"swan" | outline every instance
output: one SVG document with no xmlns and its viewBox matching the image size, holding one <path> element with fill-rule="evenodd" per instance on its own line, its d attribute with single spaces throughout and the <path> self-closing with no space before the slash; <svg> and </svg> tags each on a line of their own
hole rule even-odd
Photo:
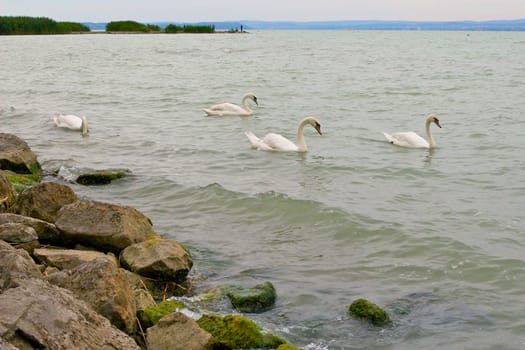
<svg viewBox="0 0 525 350">
<path fill-rule="evenodd" d="M 436 124 L 440 129 L 441 127 L 439 120 L 434 114 L 429 114 L 426 120 L 425 125 L 425 129 L 428 141 L 423 138 L 414 132 L 402 132 L 389 134 L 384 132 L 383 133 L 387 140 L 391 143 L 399 146 L 413 148 L 432 148 L 436 147 L 435 141 L 430 131 L 430 124 L 432 123 Z"/>
<path fill-rule="evenodd" d="M 321 126 L 316 117 L 308 117 L 299 122 L 297 133 L 297 145 L 288 139 L 278 134 L 270 133 L 265 136 L 261 139 L 256 136 L 251 132 L 247 132 L 245 133 L 254 149 L 269 151 L 307 152 L 307 147 L 303 132 L 303 130 L 306 125 L 311 125 L 321 136 Z"/>
<path fill-rule="evenodd" d="M 253 112 L 247 104 L 246 106 L 246 100 L 251 99 L 258 106 L 257 96 L 253 93 L 246 93 L 242 98 L 241 102 L 241 106 L 231 103 L 223 103 L 214 105 L 204 110 L 208 116 L 248 116 L 253 114 Z"/>
<path fill-rule="evenodd" d="M 75 115 L 58 115 L 53 118 L 54 122 L 57 127 L 64 128 L 81 131 L 84 137 L 88 132 L 88 127 L 87 120 L 85 116 L 79 117 Z"/>
</svg>

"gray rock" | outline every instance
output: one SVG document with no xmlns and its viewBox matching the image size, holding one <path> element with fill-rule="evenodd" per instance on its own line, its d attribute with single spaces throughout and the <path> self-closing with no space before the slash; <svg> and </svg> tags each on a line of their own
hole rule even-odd
<svg viewBox="0 0 525 350">
<path fill-rule="evenodd" d="M 80 265 L 73 269 L 65 270 L 50 275 L 46 278 L 50 283 L 67 289 L 71 291 L 79 298 L 85 301 L 92 306 L 95 311 L 109 319 L 113 325 L 129 334 L 135 333 L 136 327 L 136 312 L 134 296 L 127 278 L 125 272 L 108 259 L 104 258 L 99 258 Z"/>
<path fill-rule="evenodd" d="M 113 262 L 117 266 L 117 261 L 115 255 L 108 255 L 101 252 L 88 250 L 79 250 L 55 248 L 42 248 L 33 250 L 33 256 L 41 263 L 49 267 L 55 267 L 61 270 L 74 268 L 86 262 L 94 260 L 98 258 L 104 258 Z"/>
<path fill-rule="evenodd" d="M 191 256 L 183 247 L 183 246 L 174 240 L 164 239 L 155 239 L 132 245 L 123 250 L 119 257 L 120 263 L 129 270 L 144 276 L 165 281 L 173 281 L 179 283 L 184 282 L 193 264 Z"/>
<path fill-rule="evenodd" d="M 153 229 L 150 220 L 144 215 L 132 207 L 122 206 L 94 201 L 82 200 L 66 205 L 59 210 L 55 223 L 56 226 L 61 233 L 61 237 L 68 243 L 78 243 L 93 247 L 105 252 L 109 251 L 117 253 L 130 245 L 144 241 L 158 236 Z"/>
<path fill-rule="evenodd" d="M 25 250 L 12 248 L 8 243 L 0 240 L 0 292 L 3 292 L 11 288 L 15 288 L 19 286 L 21 282 L 29 277 L 34 278 L 43 278 L 42 274 L 30 256 Z M 5 312 L 0 308 L 0 317 Z"/>
<path fill-rule="evenodd" d="M 20 223 L 31 227 L 35 230 L 37 235 L 40 242 L 45 243 L 52 243 L 61 244 L 60 234 L 55 225 L 42 220 L 15 214 L 4 213 L 0 215 L 0 224 L 11 223 Z"/>
<path fill-rule="evenodd" d="M 35 155 L 26 142 L 15 135 L 12 134 L 0 133 L 0 168 L 6 170 L 10 170 L 16 173 L 23 174 L 37 174 L 40 170 L 40 166 Z"/>
<path fill-rule="evenodd" d="M 148 328 L 146 337 L 148 346 L 148 350 L 211 350 L 213 345 L 213 340 L 211 334 L 200 328 L 194 320 L 179 312 L 174 312 L 162 318 L 155 326 Z"/>
<path fill-rule="evenodd" d="M 26 189 L 18 196 L 15 207 L 16 213 L 53 223 L 55 222 L 57 213 L 62 206 L 68 204 L 75 202 L 77 200 L 77 196 L 71 188 L 62 184 L 51 182 L 44 182 Z"/>
<path fill-rule="evenodd" d="M 125 273 L 133 292 L 137 314 L 147 309 L 156 305 L 156 303 L 152 295 L 142 280 L 141 276 L 128 270 L 122 269 Z"/>
<path fill-rule="evenodd" d="M 4 240 L 12 245 L 16 248 L 26 249 L 29 253 L 32 253 L 34 249 L 39 247 L 38 237 L 35 230 L 31 227 L 20 223 L 7 223 L 3 224 L 0 224 L 0 240 Z"/>
<path fill-rule="evenodd" d="M 270 308 L 275 304 L 276 296 L 276 292 L 274 287 L 269 281 L 252 287 L 234 286 L 227 287 L 227 295 L 235 309 L 241 312 L 252 313 L 256 313 L 264 311 Z"/>
</svg>

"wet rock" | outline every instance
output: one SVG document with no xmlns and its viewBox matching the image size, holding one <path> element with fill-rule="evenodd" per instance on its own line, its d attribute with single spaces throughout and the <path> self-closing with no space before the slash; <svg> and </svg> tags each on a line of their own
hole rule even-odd
<svg viewBox="0 0 525 350">
<path fill-rule="evenodd" d="M 168 300 L 156 305 L 151 307 L 141 312 L 138 312 L 139 321 L 144 329 L 154 326 L 160 319 L 170 314 L 178 311 L 185 308 L 184 304 L 180 302 L 173 300 Z"/>
<path fill-rule="evenodd" d="M 145 216 L 134 208 L 126 206 L 122 206 L 94 201 L 82 200 L 66 205 L 59 210 L 55 223 L 56 226 L 61 233 L 61 237 L 68 243 L 78 243 L 93 247 L 106 252 L 108 251 L 118 253 L 125 248 L 133 244 L 141 242 L 159 236 L 154 232 L 150 220 Z"/>
<path fill-rule="evenodd" d="M 16 248 L 24 249 L 31 253 L 32 253 L 34 249 L 39 247 L 38 237 L 35 230 L 31 227 L 20 223 L 6 223 L 4 224 L 0 224 L 0 240 L 6 241 L 12 245 Z"/>
<path fill-rule="evenodd" d="M 49 267 L 55 267 L 60 270 L 74 268 L 84 263 L 100 258 L 107 259 L 112 262 L 117 266 L 117 261 L 115 256 L 105 254 L 101 252 L 88 250 L 79 250 L 56 248 L 41 248 L 33 250 L 33 256 L 41 263 Z"/>
<path fill-rule="evenodd" d="M 41 168 L 36 156 L 25 141 L 12 134 L 0 133 L 0 169 L 6 170 L 10 170 L 16 173 L 23 174 L 38 174 Z"/>
<path fill-rule="evenodd" d="M 26 225 L 31 227 L 35 230 L 39 240 L 42 243 L 55 243 L 59 244 L 62 243 L 59 232 L 55 225 L 42 220 L 28 217 L 16 214 L 2 213 L 4 214 L 0 214 L 0 224 L 11 223 L 18 223 Z"/>
<path fill-rule="evenodd" d="M 131 245 L 122 251 L 119 258 L 122 266 L 138 274 L 155 279 L 180 283 L 184 282 L 193 264 L 190 254 L 177 241 L 166 239 L 155 239 Z"/>
<path fill-rule="evenodd" d="M 16 200 L 16 191 L 14 187 L 8 179 L 4 172 L 0 171 L 0 212 L 8 212 L 14 204 Z"/>
<path fill-rule="evenodd" d="M 10 171 L 5 171 L 4 173 L 7 179 L 13 186 L 16 192 L 16 193 L 20 193 L 26 189 L 33 186 L 38 184 L 41 180 L 41 176 L 37 174 L 17 174 Z"/>
<path fill-rule="evenodd" d="M 89 186 L 92 185 L 103 185 L 111 183 L 111 181 L 124 177 L 130 171 L 124 170 L 120 170 L 118 169 L 114 170 L 108 169 L 110 170 L 96 170 L 92 172 L 82 174 L 77 177 L 76 182 L 80 184 Z"/>
<path fill-rule="evenodd" d="M 262 332 L 258 326 L 252 321 L 244 317 L 235 315 L 230 315 L 223 317 L 215 315 L 204 315 L 197 321 L 198 325 L 212 335 L 214 347 L 222 349 L 273 349 L 285 343 L 285 341 L 274 335 Z"/>
<path fill-rule="evenodd" d="M 25 278 L 19 286 L 7 290 L 0 295 L 0 337 L 12 345 L 22 349 L 120 349 L 139 350 L 140 348 L 133 339 L 121 331 L 111 326 L 109 321 L 95 312 L 84 302 L 74 297 L 72 293 L 62 288 L 51 285 L 42 279 L 32 278 Z"/>
<path fill-rule="evenodd" d="M 279 346 L 276 350 L 301 350 L 301 349 L 292 345 L 288 344 L 283 344 Z"/>
<path fill-rule="evenodd" d="M 98 258 L 94 260 L 87 262 L 69 270 L 63 270 L 47 277 L 48 282 L 71 291 L 79 298 L 85 301 L 92 306 L 95 311 L 109 319 L 113 325 L 129 334 L 133 334 L 136 330 L 136 316 L 135 301 L 127 278 L 124 271 L 116 266 L 113 262 L 105 258 Z"/>
<path fill-rule="evenodd" d="M 392 323 L 388 315 L 385 311 L 375 304 L 365 299 L 360 298 L 354 301 L 350 306 L 348 310 L 349 313 L 356 318 L 368 321 L 373 324 L 379 326 L 386 325 Z"/>
<path fill-rule="evenodd" d="M 271 282 L 266 282 L 253 287 L 231 286 L 227 289 L 227 295 L 235 309 L 241 312 L 252 313 L 256 313 L 261 312 L 270 308 L 275 304 L 276 296 L 276 292 L 274 287 Z"/>
<path fill-rule="evenodd" d="M 21 215 L 28 216 L 49 222 L 54 223 L 58 212 L 61 207 L 67 204 L 73 203 L 77 200 L 77 196 L 71 188 L 62 184 L 51 182 L 44 182 L 26 189 L 18 196 L 16 203 L 16 213 Z"/>
<path fill-rule="evenodd" d="M 178 312 L 174 312 L 164 317 L 154 326 L 147 329 L 147 342 L 149 350 L 211 350 L 213 346 L 212 336 L 201 328 L 194 320 L 183 314 Z"/>
</svg>

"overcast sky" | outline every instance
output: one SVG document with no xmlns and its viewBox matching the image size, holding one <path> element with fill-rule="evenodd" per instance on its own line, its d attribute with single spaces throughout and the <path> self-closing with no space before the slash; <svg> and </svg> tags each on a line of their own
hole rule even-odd
<svg viewBox="0 0 525 350">
<path fill-rule="evenodd" d="M 510 19 L 525 18 L 525 0 L 146 0 L 89 0 L 84 1 L 68 0 L 0 0 L 0 15 L 7 16 L 44 16 L 60 21 L 69 21 L 82 22 L 86 21 L 101 22 L 127 19 L 145 22 L 166 21 L 182 22 L 248 20 L 278 21 L 283 20 L 302 21 L 349 20 L 409 20 L 420 21 L 435 20 L 440 21 Z"/>
</svg>

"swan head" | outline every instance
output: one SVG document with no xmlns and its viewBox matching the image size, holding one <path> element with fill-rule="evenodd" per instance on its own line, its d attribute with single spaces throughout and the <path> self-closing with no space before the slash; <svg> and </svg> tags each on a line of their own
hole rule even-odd
<svg viewBox="0 0 525 350">
<path fill-rule="evenodd" d="M 432 123 L 436 124 L 439 128 L 442 128 L 440 124 L 439 120 L 434 114 L 430 114 L 427 118 L 427 124 L 431 124 Z"/>
<path fill-rule="evenodd" d="M 308 124 L 310 124 L 321 136 L 322 134 L 321 129 L 321 125 L 316 117 L 309 117 L 308 119 L 307 117 Z"/>
<path fill-rule="evenodd" d="M 245 97 L 250 99 L 257 105 L 258 105 L 258 101 L 256 96 L 255 94 L 250 92 L 245 95 Z"/>
</svg>

